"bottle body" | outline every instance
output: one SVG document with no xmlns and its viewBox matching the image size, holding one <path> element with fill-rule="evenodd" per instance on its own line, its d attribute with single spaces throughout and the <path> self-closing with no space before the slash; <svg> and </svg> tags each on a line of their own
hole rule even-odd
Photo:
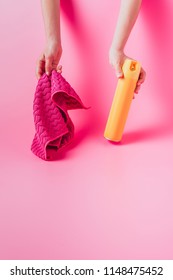
<svg viewBox="0 0 173 280">
<path fill-rule="evenodd" d="M 127 59 L 126 60 L 122 68 L 124 76 L 124 77 L 119 79 L 118 82 L 113 100 L 106 126 L 104 133 L 104 137 L 109 140 L 117 142 L 121 141 L 128 114 L 133 97 L 135 88 L 139 77 L 141 67 L 139 62 L 133 60 Z"/>
</svg>

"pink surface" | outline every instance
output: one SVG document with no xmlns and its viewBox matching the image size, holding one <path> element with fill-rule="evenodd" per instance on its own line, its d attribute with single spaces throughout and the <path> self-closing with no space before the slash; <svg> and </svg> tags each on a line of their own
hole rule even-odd
<svg viewBox="0 0 173 280">
<path fill-rule="evenodd" d="M 53 70 L 50 76 L 48 76 L 44 73 L 38 81 L 34 97 L 33 106 L 33 112 L 35 128 L 35 134 L 34 138 L 32 142 L 31 149 L 34 154 L 44 160 L 53 160 L 57 158 L 57 155 L 61 149 L 67 145 L 73 140 L 74 134 L 74 125 L 70 117 L 69 118 L 68 110 L 74 109 L 85 108 L 76 92 L 74 90 L 61 74 L 54 70 Z"/>
<path fill-rule="evenodd" d="M 172 241 L 173 231 L 173 205 L 172 201 L 173 193 L 173 130 L 172 126 L 173 112 L 172 108 L 173 100 L 172 68 L 173 62 L 173 38 L 170 31 L 173 26 L 173 2 L 157 0 L 143 2 L 140 16 L 132 33 L 126 49 L 127 54 L 140 61 L 147 72 L 147 79 L 140 92 L 133 102 L 121 144 L 117 145 L 111 144 L 102 137 L 116 84 L 115 72 L 108 64 L 108 51 L 118 11 L 119 1 L 89 1 L 85 0 L 77 1 L 62 1 L 62 30 L 63 54 L 61 62 L 63 66 L 63 74 L 74 88 L 86 105 L 92 108 L 87 111 L 79 110 L 69 113 L 75 124 L 76 133 L 73 143 L 61 152 L 57 161 L 51 162 L 42 161 L 31 153 L 30 146 L 34 133 L 32 110 L 32 104 L 36 81 L 34 74 L 36 61 L 44 44 L 44 33 L 39 1 L 34 2 L 34 10 L 32 1 L 26 2 L 20 0 L 10 5 L 6 2 L 0 2 L 1 17 L 0 26 L 5 27 L 0 30 L 1 46 L 1 81 L 0 126 L 1 131 L 0 160 L 0 259 L 173 259 L 173 245 Z"/>
</svg>

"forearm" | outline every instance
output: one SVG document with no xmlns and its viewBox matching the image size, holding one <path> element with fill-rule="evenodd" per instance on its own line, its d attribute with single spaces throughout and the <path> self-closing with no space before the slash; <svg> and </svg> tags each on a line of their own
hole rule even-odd
<svg viewBox="0 0 173 280">
<path fill-rule="evenodd" d="M 47 41 L 52 40 L 57 42 L 60 44 L 61 44 L 60 27 L 60 0 L 41 0 L 42 7 L 42 11 L 44 22 L 45 27 L 46 39 Z"/>
<path fill-rule="evenodd" d="M 115 32 L 113 37 L 112 46 L 112 47 L 118 51 L 123 51 L 130 34 L 136 20 L 137 19 L 141 4 L 142 0 L 121 0 L 121 2 L 119 14 Z"/>
</svg>

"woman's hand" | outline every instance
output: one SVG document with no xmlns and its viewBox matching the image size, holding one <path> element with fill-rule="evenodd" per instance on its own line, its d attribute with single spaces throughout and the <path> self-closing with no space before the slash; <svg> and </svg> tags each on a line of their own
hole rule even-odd
<svg viewBox="0 0 173 280">
<path fill-rule="evenodd" d="M 127 58 L 129 59 L 133 59 L 125 55 L 123 51 L 118 51 L 111 47 L 109 53 L 109 61 L 111 65 L 115 68 L 117 78 L 123 78 L 123 74 L 122 67 L 124 63 L 124 62 Z M 142 67 L 141 70 L 139 78 L 135 89 L 135 93 L 137 94 L 139 92 L 141 84 L 145 81 L 146 75 L 146 73 Z"/>
<path fill-rule="evenodd" d="M 62 71 L 62 66 L 58 64 L 62 54 L 62 49 L 61 44 L 55 41 L 49 41 L 46 46 L 44 51 L 43 52 L 40 56 L 37 62 L 36 71 L 36 75 L 38 79 L 45 73 L 48 75 L 50 75 L 52 70 L 54 69 L 59 72 L 61 73 Z"/>
</svg>

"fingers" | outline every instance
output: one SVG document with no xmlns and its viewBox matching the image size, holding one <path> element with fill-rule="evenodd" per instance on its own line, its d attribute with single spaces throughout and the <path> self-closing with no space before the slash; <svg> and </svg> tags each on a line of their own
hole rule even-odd
<svg viewBox="0 0 173 280">
<path fill-rule="evenodd" d="M 137 95 L 141 87 L 141 84 L 145 81 L 146 75 L 146 73 L 142 67 L 141 70 L 138 81 L 137 80 L 137 84 L 134 92 L 135 92 Z"/>
<path fill-rule="evenodd" d="M 59 64 L 51 59 L 52 58 L 47 58 L 45 64 L 45 72 L 48 76 L 49 75 L 51 74 L 52 70 L 56 70 L 58 73 L 62 73 L 62 65 L 57 65 Z"/>
<path fill-rule="evenodd" d="M 57 65 L 57 62 L 52 60 L 54 59 L 50 57 L 49 58 L 45 58 L 44 55 L 41 55 L 37 63 L 36 70 L 36 75 L 37 79 L 40 79 L 43 74 L 46 73 L 48 75 L 50 75 L 53 69 L 57 71 L 58 73 L 62 73 L 62 65 Z"/>
<path fill-rule="evenodd" d="M 141 72 L 138 80 L 137 85 L 141 85 L 145 80 L 146 76 L 146 73 L 143 68 L 141 68 Z"/>
<path fill-rule="evenodd" d="M 45 60 L 45 73 L 48 75 L 50 75 L 52 70 L 53 70 L 53 66 L 55 67 L 55 65 L 53 65 L 53 58 L 54 57 L 47 57 Z"/>
<path fill-rule="evenodd" d="M 115 63 L 115 69 L 117 78 L 122 78 L 123 77 L 123 73 L 122 68 L 120 64 L 121 63 L 117 63 L 116 65 Z"/>
<path fill-rule="evenodd" d="M 135 92 L 137 95 L 140 89 L 140 85 L 137 85 L 134 92 Z"/>
<path fill-rule="evenodd" d="M 41 56 L 40 57 L 37 63 L 36 68 L 36 76 L 38 80 L 42 75 L 43 75 L 45 66 L 45 63 L 43 55 Z"/>
<path fill-rule="evenodd" d="M 124 76 L 122 69 L 122 65 L 123 65 L 125 60 L 128 59 L 133 59 L 125 55 L 123 51 L 116 51 L 112 46 L 109 51 L 109 61 L 110 63 L 114 68 L 115 69 L 117 78 L 123 78 Z M 141 70 L 138 81 L 137 82 L 136 87 L 134 91 L 134 95 L 133 98 L 135 98 L 135 93 L 137 94 L 139 92 L 141 85 L 145 80 L 146 76 L 146 73 L 142 67 Z"/>
<path fill-rule="evenodd" d="M 62 72 L 62 67 L 60 64 L 58 67 L 58 61 L 54 60 L 54 58 L 52 57 L 48 57 L 46 58 L 45 67 L 45 73 L 48 75 L 50 75 L 53 69 L 60 73 Z"/>
<path fill-rule="evenodd" d="M 122 66 L 126 58 L 126 55 L 125 55 L 123 50 L 116 50 L 114 46 L 112 44 L 109 50 L 109 62 L 115 70 L 115 71 L 117 78 L 123 78 L 124 74 L 123 76 Z"/>
<path fill-rule="evenodd" d="M 58 73 L 62 73 L 62 65 L 58 65 L 57 69 L 56 69 Z"/>
</svg>

